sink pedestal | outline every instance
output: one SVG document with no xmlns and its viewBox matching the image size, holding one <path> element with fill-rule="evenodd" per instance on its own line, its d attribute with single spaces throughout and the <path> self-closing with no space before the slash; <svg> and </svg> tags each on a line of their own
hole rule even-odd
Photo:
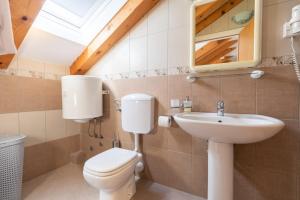
<svg viewBox="0 0 300 200">
<path fill-rule="evenodd" d="M 233 144 L 221 143 L 214 142 L 209 140 L 208 149 L 208 200 L 233 200 L 233 184 L 234 174 L 233 176 L 234 168 L 234 159 Z"/>
</svg>

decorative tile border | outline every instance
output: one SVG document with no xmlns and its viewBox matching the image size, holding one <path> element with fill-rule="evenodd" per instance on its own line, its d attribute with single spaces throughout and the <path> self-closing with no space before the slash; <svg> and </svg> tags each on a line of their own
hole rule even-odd
<svg viewBox="0 0 300 200">
<path fill-rule="evenodd" d="M 110 74 L 103 74 L 99 76 L 104 80 L 108 80 L 129 79 L 142 78 L 159 76 L 178 75 L 187 74 L 191 73 L 191 69 L 187 66 L 175 66 L 173 67 L 147 70 L 127 72 L 118 73 Z M 62 76 L 67 74 L 66 69 L 64 74 L 60 73 L 54 73 L 37 71 L 29 69 L 20 68 L 16 67 L 17 63 L 7 69 L 0 69 L 0 75 L 19 76 L 44 79 L 56 80 L 60 80 Z M 269 58 L 264 58 L 261 64 L 257 67 L 273 67 L 285 65 L 293 65 L 293 59 L 292 55 L 284 55 L 286 56 L 281 56 Z"/>
<path fill-rule="evenodd" d="M 156 69 L 140 71 L 127 72 L 115 74 L 105 74 L 100 77 L 104 80 L 108 80 L 127 79 L 142 78 L 159 76 L 178 75 L 188 74 L 192 72 L 189 66 L 176 66 L 168 68 Z M 269 58 L 266 58 L 262 59 L 262 63 L 257 67 L 274 67 L 278 66 L 287 65 L 288 66 L 293 64 L 293 59 L 292 55 L 288 55 L 284 56 L 281 56 Z"/>
<path fill-rule="evenodd" d="M 292 55 L 284 55 L 286 56 L 281 56 L 269 58 L 266 58 L 262 59 L 262 63 L 257 67 L 275 67 L 281 65 L 281 66 L 284 65 L 290 65 L 294 64 L 293 57 Z"/>
<path fill-rule="evenodd" d="M 60 80 L 62 76 L 66 75 L 64 74 L 45 73 L 31 70 L 23 69 L 17 69 L 11 68 L 13 69 L 0 69 L 0 75 L 15 76 L 27 77 L 34 78 L 44 79 L 55 80 Z"/>
</svg>

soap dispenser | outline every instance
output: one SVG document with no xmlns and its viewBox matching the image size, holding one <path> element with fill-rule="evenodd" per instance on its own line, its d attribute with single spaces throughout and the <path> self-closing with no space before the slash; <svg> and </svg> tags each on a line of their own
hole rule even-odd
<svg viewBox="0 0 300 200">
<path fill-rule="evenodd" d="M 191 112 L 192 110 L 192 102 L 189 98 L 189 96 L 187 96 L 185 100 L 183 102 L 183 108 L 184 112 Z"/>
</svg>

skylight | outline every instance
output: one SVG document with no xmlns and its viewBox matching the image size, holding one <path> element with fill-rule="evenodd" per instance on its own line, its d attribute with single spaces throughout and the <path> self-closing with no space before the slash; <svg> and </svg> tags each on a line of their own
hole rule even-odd
<svg viewBox="0 0 300 200">
<path fill-rule="evenodd" d="M 120 9 L 127 1 L 127 0 L 68 0 L 47 0 L 41 10 L 33 25 L 34 27 L 74 42 L 79 43 L 83 45 L 87 45 L 96 35 L 111 19 Z"/>
</svg>

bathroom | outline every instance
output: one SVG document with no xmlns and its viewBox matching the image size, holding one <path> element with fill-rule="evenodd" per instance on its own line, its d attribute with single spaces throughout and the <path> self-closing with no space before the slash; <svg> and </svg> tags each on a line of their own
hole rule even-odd
<svg viewBox="0 0 300 200">
<path fill-rule="evenodd" d="M 294 8 L 300 4 L 300 0 L 94 0 L 85 1 L 74 0 L 3 0 L 0 4 L 0 56 L 0 200 L 7 200 L 74 200 L 130 200 L 300 200 L 300 174 L 299 79 L 300 45 L 297 35 L 289 25 L 295 20 L 299 32 L 300 11 Z M 101 171 L 91 172 L 91 166 L 98 170 L 131 170 L 125 181 L 117 178 L 107 180 L 120 184 L 112 190 L 108 183 L 106 190 L 98 181 L 104 177 L 114 177 Z M 230 51 L 212 64 L 205 63 L 197 56 L 210 45 L 221 44 L 203 59 L 207 60 L 226 45 Z M 242 45 L 240 34 L 252 24 L 252 38 Z M 242 48 L 248 48 L 246 52 L 252 55 L 251 61 L 241 59 Z M 83 107 L 95 116 L 72 115 L 80 112 Z M 148 129 L 144 132 L 130 129 L 141 124 Z M 207 26 L 199 31 L 197 19 Z M 68 94 L 72 91 L 81 101 L 77 101 Z M 198 11 L 207 12 L 201 16 L 195 17 Z M 13 160 L 12 156 L 18 157 L 18 163 Z M 17 149 L 8 152 L 8 147 Z"/>
</svg>

